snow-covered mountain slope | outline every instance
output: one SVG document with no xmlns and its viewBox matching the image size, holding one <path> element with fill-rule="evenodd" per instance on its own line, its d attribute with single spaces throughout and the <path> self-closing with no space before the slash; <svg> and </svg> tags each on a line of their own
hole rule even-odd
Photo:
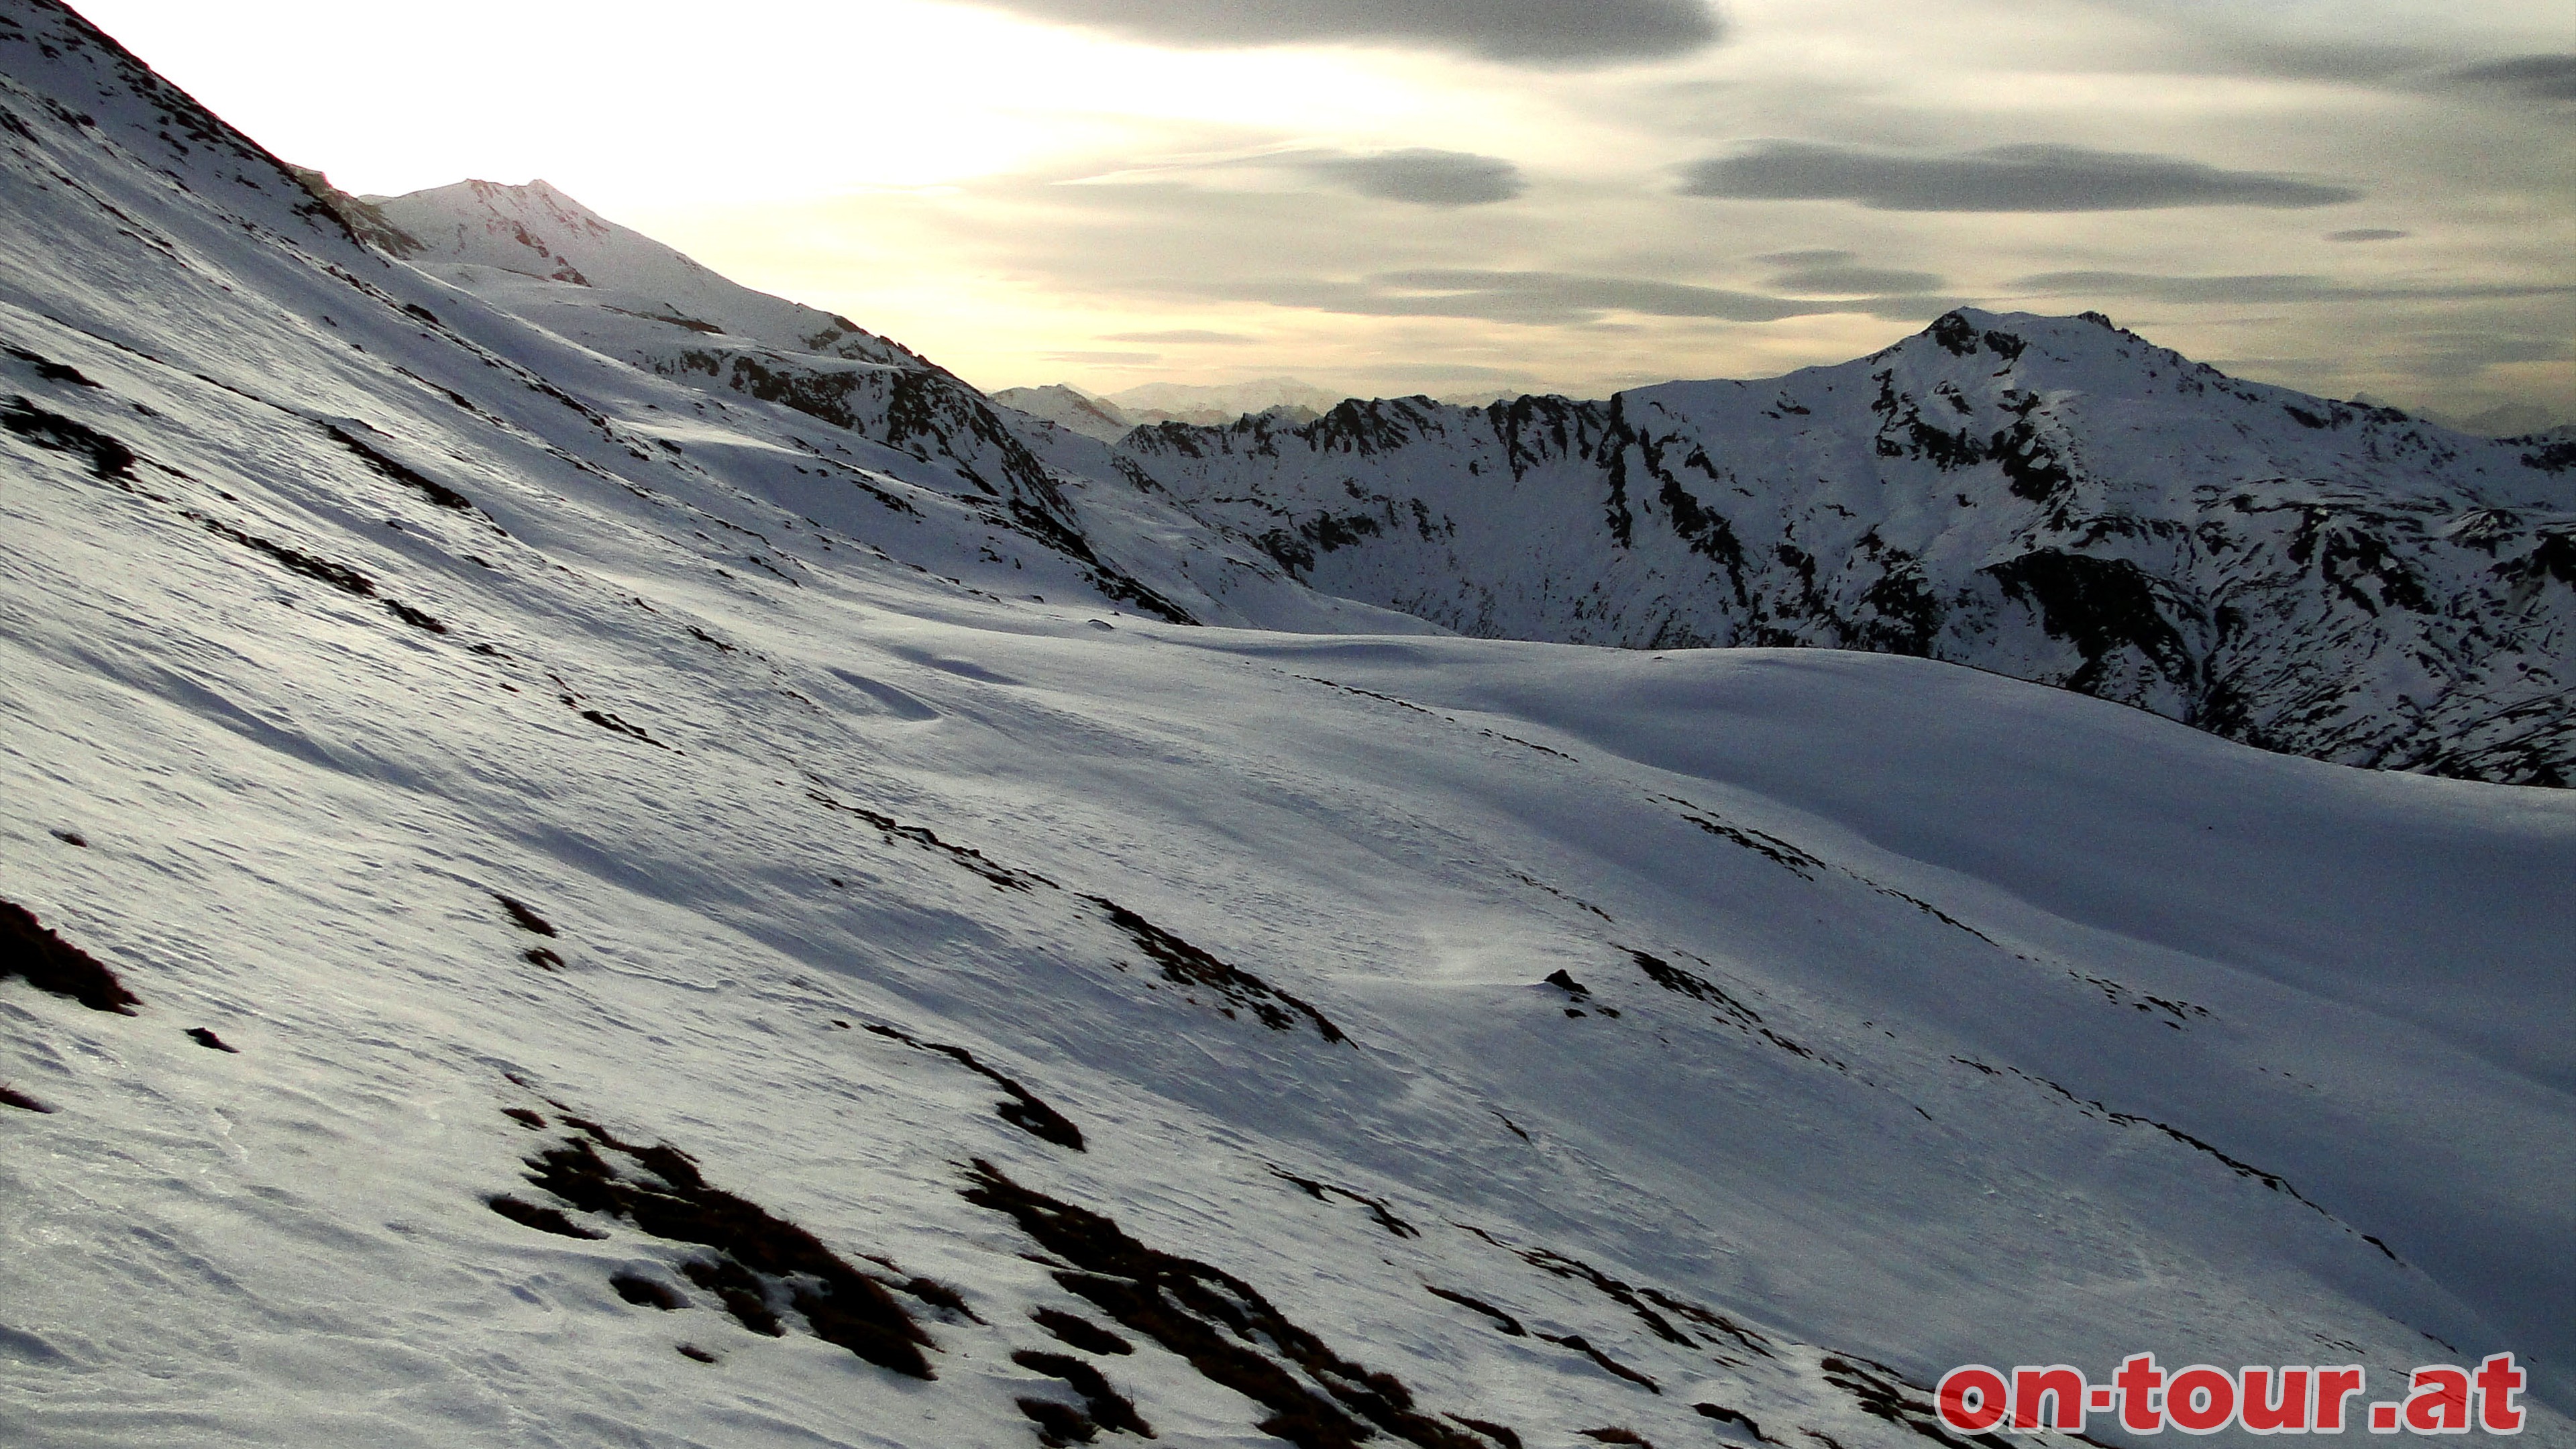
<svg viewBox="0 0 2576 1449">
<path fill-rule="evenodd" d="M 2223 376 L 2105 322 L 1958 312 L 1878 356 L 1762 382 L 1673 383 L 1590 404 L 1537 396 L 1474 410 L 1411 400 L 1348 403 L 1309 426 L 1162 427 L 1120 445 L 1200 517 L 1264 538 L 1271 554 L 1321 590 L 1409 611 L 1472 635 L 1623 645 L 1818 645 L 1942 658 L 2132 704 L 2254 745 L 2333 761 L 2520 783 L 2576 783 L 2576 456 L 2533 440 L 2493 441 Z"/>
<path fill-rule="evenodd" d="M 1258 623 L 1299 629 L 1423 631 L 1434 626 L 1299 587 L 1252 542 L 1222 534 L 1137 485 L 1138 471 L 1094 444 L 1043 430 L 917 354 L 839 317 L 735 285 L 675 251 L 600 217 L 541 181 L 524 188 L 472 182 L 364 203 L 419 242 L 389 250 L 415 259 L 421 270 L 546 334 L 702 392 L 795 413 L 899 455 L 893 469 L 944 494 L 944 507 L 965 512 L 986 535 L 974 552 L 980 562 L 1020 564 L 1031 548 L 1050 551 L 1109 601 L 1177 622 Z"/>
<path fill-rule="evenodd" d="M 847 319 L 739 285 L 659 242 L 609 221 L 539 179 L 523 187 L 473 180 L 402 196 L 361 198 L 421 245 L 417 256 L 432 272 L 462 266 L 503 271 L 607 293 L 651 319 L 689 332 L 745 338 L 772 348 L 812 352 L 900 368 L 929 369 L 932 365 L 898 344 L 865 332 Z M 586 305 L 609 305 L 595 296 Z"/>
<path fill-rule="evenodd" d="M 277 165 L 45 0 L 0 0 L 0 792 L 0 1109 L 0 1443 L 706 1446 L 1369 1443 L 1472 1449 L 1617 1443 L 1950 1448 L 1918 1388 L 1954 1362 L 2365 1362 L 2381 1387 L 2417 1362 L 2512 1349 L 2536 1370 L 2531 1445 L 2573 1443 L 2571 937 L 2558 900 L 2576 858 L 2576 797 L 2268 756 L 2105 703 L 1923 660 L 1818 651 L 1631 652 L 1448 638 L 1334 638 L 1182 626 L 1114 613 L 1075 558 L 983 522 L 941 461 L 610 357 L 358 244 Z M 1069 490 L 1072 516 L 1171 576 L 1214 536 L 1133 487 L 1119 508 Z"/>
</svg>

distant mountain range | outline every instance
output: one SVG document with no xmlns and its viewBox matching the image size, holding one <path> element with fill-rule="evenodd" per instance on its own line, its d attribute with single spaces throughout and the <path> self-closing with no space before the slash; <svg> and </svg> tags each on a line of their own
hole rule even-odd
<svg viewBox="0 0 2576 1449">
<path fill-rule="evenodd" d="M 2468 414 L 2454 415 L 2423 408 L 2406 409 L 2412 416 L 2453 430 L 2484 437 L 2521 437 L 2560 429 L 2569 425 L 2547 409 L 2532 403 L 2502 403 Z M 2363 391 L 2351 399 L 2356 405 L 2383 408 L 2394 406 L 2385 400 Z"/>
<path fill-rule="evenodd" d="M 1199 425 L 1225 425 L 1247 415 L 1266 415 L 1293 423 L 1310 421 L 1342 399 L 1297 379 L 1281 377 L 1227 385 L 1146 384 L 1097 398 L 1062 384 L 1001 390 L 991 395 L 996 402 L 1101 441 L 1116 442 L 1134 428 L 1170 422 Z"/>
</svg>

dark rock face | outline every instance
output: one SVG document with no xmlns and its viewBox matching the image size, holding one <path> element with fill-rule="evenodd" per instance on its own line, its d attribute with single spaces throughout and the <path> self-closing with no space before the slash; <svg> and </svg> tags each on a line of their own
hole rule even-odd
<svg viewBox="0 0 2576 1449">
<path fill-rule="evenodd" d="M 815 356 L 745 345 L 708 344 L 636 359 L 650 370 L 786 407 L 944 467 L 958 480 L 958 496 L 979 507 L 988 525 L 1017 532 L 1074 560 L 1103 595 L 1170 623 L 1197 623 L 1186 610 L 1096 553 L 1054 475 L 983 395 L 953 375 L 905 355 L 903 364 L 880 361 L 885 346 L 863 332 L 836 344 L 829 335 L 811 340 L 828 344 Z"/>
<path fill-rule="evenodd" d="M 2242 383 L 2094 318 L 2001 317 L 1961 310 L 1876 357 L 1763 382 L 1670 383 L 1597 403 L 1535 397 L 1468 410 L 1420 398 L 1347 403 L 1309 424 L 1250 417 L 1224 429 L 1168 425 L 1131 434 L 1119 449 L 1182 507 L 1257 541 L 1291 574 L 1321 591 L 1406 611 L 1469 634 L 1659 649 L 1707 646 L 1824 646 L 1940 658 L 2134 705 L 2260 747 L 2351 764 L 2547 786 L 2576 779 L 2576 707 L 2565 696 L 2576 629 L 2576 486 L 2560 439 L 2477 439 L 2376 409 Z"/>
<path fill-rule="evenodd" d="M 2085 662 L 2066 682 L 2069 687 L 2089 692 L 2104 679 L 2108 666 L 2126 650 L 2144 657 L 2173 678 L 2189 678 L 2198 666 L 2187 645 L 2159 609 L 2152 580 L 2132 561 L 2041 549 L 1984 569 L 1999 584 L 2007 598 L 2033 606 L 2048 636 L 2072 643 Z"/>
<path fill-rule="evenodd" d="M 12 902 L 0 900 L 0 980 L 16 977 L 45 992 L 72 999 L 93 1010 L 133 1016 L 141 1001 L 113 970 L 45 926 L 31 912 Z"/>
</svg>

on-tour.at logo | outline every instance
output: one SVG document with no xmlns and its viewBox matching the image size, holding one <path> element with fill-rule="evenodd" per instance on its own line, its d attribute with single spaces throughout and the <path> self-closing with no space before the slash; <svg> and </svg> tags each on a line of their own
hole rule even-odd
<svg viewBox="0 0 2576 1449">
<path fill-rule="evenodd" d="M 1965 1365 L 1946 1372 L 1937 1389 L 1937 1413 L 1944 1424 L 1962 1433 L 2084 1431 L 2090 1414 L 2114 1414 L 2119 1428 L 2135 1435 L 2158 1435 L 2168 1428 L 2203 1436 L 2235 1427 L 2254 1434 L 2339 1433 L 2355 1426 L 2376 1434 L 2520 1434 L 2526 1415 L 2517 1400 L 2528 1378 L 2511 1353 L 2490 1354 L 2473 1370 L 2448 1364 L 2414 1368 L 2404 1400 L 2367 1400 L 2367 1370 L 2360 1366 L 2248 1366 L 2232 1372 L 2200 1363 L 2166 1373 L 2149 1352 L 2129 1355 L 2107 1383 L 2090 1383 L 2081 1369 L 2066 1364 L 2016 1367 L 2008 1373 L 1983 1365 Z"/>
</svg>

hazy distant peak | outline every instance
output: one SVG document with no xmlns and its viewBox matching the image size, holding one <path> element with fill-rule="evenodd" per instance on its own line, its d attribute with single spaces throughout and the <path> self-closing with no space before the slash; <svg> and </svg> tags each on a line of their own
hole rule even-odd
<svg viewBox="0 0 2576 1449">
<path fill-rule="evenodd" d="M 2545 408 L 2532 403 L 2504 403 L 2461 417 L 2451 425 L 2464 432 L 2501 437 L 2540 433 L 2560 426 L 2562 421 Z"/>
<path fill-rule="evenodd" d="M 1217 385 L 1162 382 L 1141 385 L 1107 397 L 1090 395 L 1065 383 L 1006 389 L 990 394 L 994 401 L 1092 438 L 1115 443 L 1136 427 L 1178 422 L 1194 426 L 1226 426 L 1245 418 L 1261 418 L 1294 425 L 1310 422 L 1340 402 L 1343 397 L 1294 378 L 1276 377 L 1241 383 Z"/>
<path fill-rule="evenodd" d="M 2562 421 L 2544 407 L 2526 402 L 2509 402 L 2495 405 L 2472 413 L 2458 415 L 2417 407 L 2402 408 L 2411 416 L 2470 435 L 2503 438 L 2539 435 L 2562 426 Z M 2352 400 L 2356 405 L 2385 407 L 2398 406 L 2366 392 L 2355 394 Z"/>
<path fill-rule="evenodd" d="M 1064 383 L 1005 389 L 989 394 L 993 401 L 1100 441 L 1115 442 L 1138 424 L 1137 420 L 1113 403 L 1090 396 Z"/>
<path fill-rule="evenodd" d="M 1146 383 L 1107 396 L 1122 405 L 1163 406 L 1212 406 L 1235 403 L 1267 405 L 1272 402 L 1300 402 L 1316 406 L 1330 406 L 1348 394 L 1328 391 L 1303 380 L 1286 376 L 1275 376 L 1228 384 Z"/>
<path fill-rule="evenodd" d="M 1350 394 L 1330 391 L 1296 378 L 1277 376 L 1229 384 L 1148 383 L 1113 394 L 1109 398 L 1140 422 L 1180 421 L 1199 425 L 1221 425 L 1247 415 L 1263 414 L 1282 407 L 1301 407 L 1319 413 L 1329 410 Z"/>
</svg>

